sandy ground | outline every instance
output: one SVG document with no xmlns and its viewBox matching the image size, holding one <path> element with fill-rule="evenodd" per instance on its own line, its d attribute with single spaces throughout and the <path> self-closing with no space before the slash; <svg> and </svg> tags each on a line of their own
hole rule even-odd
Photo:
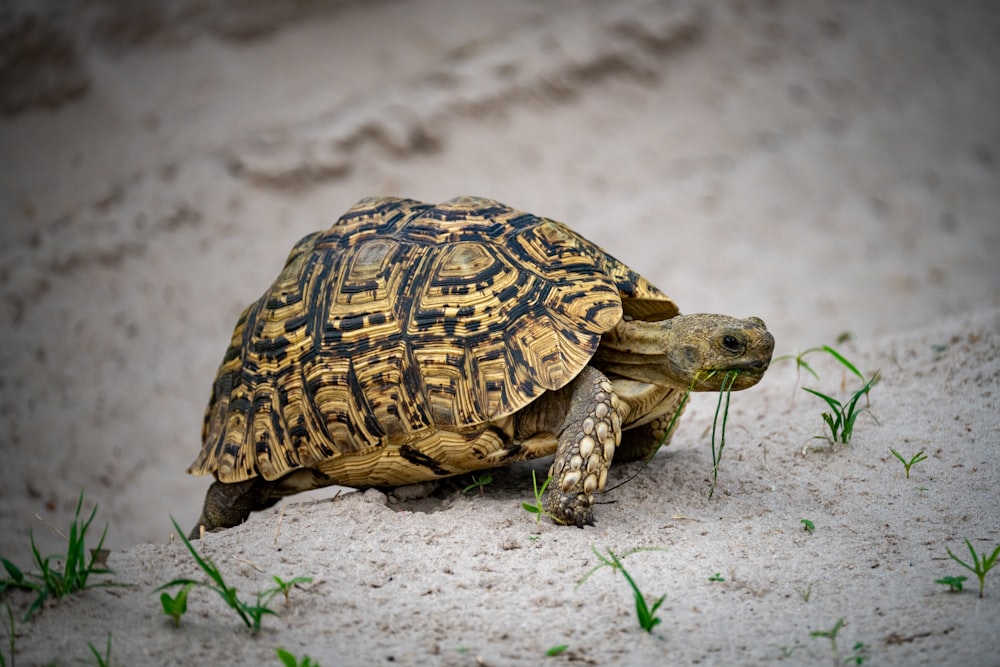
<svg viewBox="0 0 1000 667">
<path fill-rule="evenodd" d="M 15 656 L 0 642 L 7 664 L 75 664 L 113 635 L 113 664 L 275 664 L 278 645 L 329 665 L 730 664 L 841 664 L 861 642 L 870 665 L 997 665 L 1000 580 L 987 576 L 985 597 L 950 593 L 934 579 L 963 573 L 945 551 L 963 552 L 965 537 L 982 553 L 1000 545 L 1000 164 L 1000 17 L 992 3 L 730 3 L 460 2 L 300 3 L 174 2 L 152 17 L 108 0 L 66 12 L 60 3 L 41 3 L 39 20 L 16 19 L 21 2 L 2 20 L 0 142 L 0 308 L 0 553 L 27 568 L 30 531 L 46 554 L 62 547 L 49 525 L 67 527 L 81 489 L 107 529 L 113 579 L 133 586 L 91 590 L 54 603 L 29 623 L 17 621 Z M 208 482 L 183 473 L 197 452 L 203 405 L 236 316 L 271 282 L 295 239 L 330 223 L 361 196 L 394 193 L 436 202 L 463 193 L 485 195 L 570 224 L 666 290 L 686 310 L 762 316 L 784 355 L 854 334 L 841 348 L 866 373 L 882 373 L 850 446 L 822 442 L 822 403 L 798 389 L 793 363 L 777 363 L 758 387 L 734 397 L 716 496 L 709 501 L 711 395 L 695 400 L 671 447 L 597 509 L 598 525 L 584 530 L 536 523 L 520 504 L 530 499 L 530 465 L 504 469 L 480 495 L 445 487 L 428 500 L 401 500 L 373 492 L 284 505 L 198 544 L 244 594 L 267 588 L 272 575 L 313 577 L 254 639 L 218 598 L 197 590 L 178 630 L 160 614 L 157 585 L 199 572 L 171 533 L 170 517 L 192 526 Z M 597 562 L 591 549 L 663 548 L 629 556 L 625 565 L 648 596 L 667 595 L 653 634 L 639 630 L 625 579 L 605 569 L 576 584 Z M 816 356 L 818 379 L 804 384 L 841 397 L 856 386 L 834 363 Z M 889 449 L 929 455 L 907 477 Z M 835 647 L 810 633 L 831 628 L 844 619 Z M 31 599 L 16 592 L 5 599 L 20 615 Z M 637 471 L 632 464 L 611 469 L 613 483 Z"/>
</svg>

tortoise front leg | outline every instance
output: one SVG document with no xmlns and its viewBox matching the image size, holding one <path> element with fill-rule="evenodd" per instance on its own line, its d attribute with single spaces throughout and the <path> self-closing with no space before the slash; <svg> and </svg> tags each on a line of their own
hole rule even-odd
<svg viewBox="0 0 1000 667">
<path fill-rule="evenodd" d="M 559 433 L 557 451 L 549 473 L 551 477 L 544 503 L 546 512 L 558 523 L 581 527 L 594 524 L 592 505 L 595 492 L 604 489 L 608 471 L 621 437 L 621 419 L 618 411 L 619 402 L 611 383 L 603 373 L 589 366 L 561 392 L 567 392 L 568 408 Z"/>
<path fill-rule="evenodd" d="M 246 520 L 251 512 L 269 508 L 279 500 L 281 496 L 274 493 L 276 483 L 259 477 L 241 482 L 229 483 L 214 481 L 207 491 L 202 513 L 195 527 L 189 535 L 189 539 L 198 539 L 203 532 L 232 527 L 240 524 Z"/>
</svg>

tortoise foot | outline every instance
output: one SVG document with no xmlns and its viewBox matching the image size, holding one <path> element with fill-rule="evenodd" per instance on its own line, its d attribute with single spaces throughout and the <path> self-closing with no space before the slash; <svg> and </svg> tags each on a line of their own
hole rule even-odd
<svg viewBox="0 0 1000 667">
<path fill-rule="evenodd" d="M 561 494 L 549 495 L 545 503 L 545 512 L 557 523 L 563 525 L 575 525 L 581 529 L 586 525 L 594 525 L 593 506 L 593 498 L 585 494 Z"/>
</svg>

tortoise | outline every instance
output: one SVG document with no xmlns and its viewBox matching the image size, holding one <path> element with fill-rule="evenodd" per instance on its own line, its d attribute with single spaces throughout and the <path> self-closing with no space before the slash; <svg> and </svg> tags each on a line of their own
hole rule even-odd
<svg viewBox="0 0 1000 667">
<path fill-rule="evenodd" d="M 754 386 L 768 368 L 775 342 L 761 319 L 709 314 L 681 315 L 674 301 L 620 261 L 559 222 L 520 211 L 488 198 L 460 197 L 435 205 L 394 197 L 362 199 L 327 230 L 309 234 L 294 246 L 277 280 L 239 318 L 215 380 L 203 424 L 203 449 L 187 472 L 214 477 L 192 538 L 204 531 L 234 526 L 288 494 L 334 484 L 359 488 L 400 486 L 555 454 L 543 506 L 556 523 L 580 526 L 593 523 L 594 494 L 604 489 L 611 462 L 644 459 L 670 439 L 685 390 L 719 391 L 726 371 L 738 371 L 733 390 Z"/>
</svg>

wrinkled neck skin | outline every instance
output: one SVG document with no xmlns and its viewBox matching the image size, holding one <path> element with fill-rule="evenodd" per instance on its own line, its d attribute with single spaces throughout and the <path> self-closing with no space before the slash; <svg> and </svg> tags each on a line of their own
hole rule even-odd
<svg viewBox="0 0 1000 667">
<path fill-rule="evenodd" d="M 770 363 L 774 344 L 773 338 L 760 318 L 742 319 L 712 314 L 679 315 L 669 320 L 650 322 L 624 319 L 604 336 L 592 363 L 605 373 L 659 386 L 702 391 L 719 391 L 728 371 L 735 371 L 739 374 L 732 386 L 733 390 L 747 389 L 757 383 Z"/>
</svg>

